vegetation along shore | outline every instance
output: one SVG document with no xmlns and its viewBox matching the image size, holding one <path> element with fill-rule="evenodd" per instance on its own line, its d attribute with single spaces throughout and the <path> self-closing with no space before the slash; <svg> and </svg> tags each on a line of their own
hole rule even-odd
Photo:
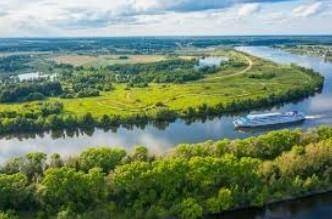
<svg viewBox="0 0 332 219">
<path fill-rule="evenodd" d="M 179 218 L 200 218 L 205 215 L 215 214 L 234 209 L 257 206 L 328 190 L 331 184 L 332 176 L 331 164 L 332 160 L 332 128 L 319 127 L 308 131 L 294 130 L 285 130 L 275 131 L 256 137 L 239 140 L 228 140 L 210 141 L 191 145 L 187 144 L 180 145 L 161 155 L 153 155 L 144 147 L 136 147 L 131 153 L 119 148 L 110 148 L 104 147 L 87 149 L 77 156 L 63 158 L 56 154 L 48 155 L 36 152 L 29 153 L 24 156 L 10 159 L 0 166 L 0 208 L 2 218 L 15 218 L 21 216 L 35 218 L 48 218 L 52 216 L 59 218 L 108 218 L 110 214 L 117 218 L 164 218 L 172 216 Z"/>
<path fill-rule="evenodd" d="M 65 63 L 59 63 L 52 67 L 58 74 L 53 77 L 44 77 L 32 80 L 17 81 L 15 77 L 4 78 L 0 86 L 0 134 L 31 131 L 33 132 L 54 129 L 61 129 L 103 127 L 107 128 L 122 125 L 141 125 L 150 122 L 172 121 L 179 117 L 188 120 L 210 116 L 217 116 L 264 107 L 272 106 L 304 98 L 319 92 L 323 85 L 324 78 L 312 70 L 293 65 L 281 65 L 230 49 L 216 49 L 211 52 L 189 53 L 167 56 L 145 55 L 139 59 L 139 55 L 131 56 L 122 56 L 117 58 L 127 61 L 108 65 L 97 66 L 72 65 Z M 212 57 L 226 59 L 219 65 L 198 67 L 201 59 Z"/>
</svg>

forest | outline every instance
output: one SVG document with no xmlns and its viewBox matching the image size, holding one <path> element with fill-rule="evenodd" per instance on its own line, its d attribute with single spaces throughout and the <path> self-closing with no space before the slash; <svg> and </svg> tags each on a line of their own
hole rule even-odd
<svg viewBox="0 0 332 219">
<path fill-rule="evenodd" d="M 5 74 L 7 71 L 7 74 L 11 72 L 15 72 L 29 69 L 29 65 L 28 67 L 27 63 L 31 62 L 32 59 L 30 55 L 10 55 L 12 56 L 8 56 L 0 57 L 0 74 Z"/>
<path fill-rule="evenodd" d="M 21 157 L 13 158 L 2 164 L 0 170 L 0 218 L 40 218 L 54 217 L 59 218 L 162 218 L 174 217 L 186 219 L 201 218 L 206 215 L 218 214 L 229 210 L 263 205 L 290 198 L 306 196 L 312 194 L 331 190 L 332 174 L 332 127 L 319 127 L 307 131 L 297 130 L 287 130 L 273 131 L 263 135 L 246 139 L 210 141 L 196 144 L 182 144 L 163 154 L 151 154 L 146 147 L 138 146 L 130 152 L 120 148 L 99 147 L 87 149 L 77 156 L 62 157 L 58 154 L 47 155 L 39 152 L 33 152 Z"/>
</svg>

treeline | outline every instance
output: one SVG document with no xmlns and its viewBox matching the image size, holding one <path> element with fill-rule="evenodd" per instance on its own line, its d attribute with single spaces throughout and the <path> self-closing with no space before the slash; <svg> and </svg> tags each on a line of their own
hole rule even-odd
<svg viewBox="0 0 332 219">
<path fill-rule="evenodd" d="M 99 72 L 94 70 L 90 71 L 84 71 L 80 70 L 79 72 L 69 72 L 61 75 L 60 80 L 68 86 L 64 89 L 64 93 L 60 96 L 63 98 L 73 98 L 77 97 L 79 98 L 84 97 L 99 96 L 101 91 L 110 91 L 114 88 L 112 84 L 114 81 L 111 76 L 111 75 L 105 72 Z"/>
<path fill-rule="evenodd" d="M 200 68 L 198 65 L 198 61 L 194 59 L 190 60 L 178 59 L 173 59 L 151 63 L 125 64 L 121 64 L 111 65 L 107 67 L 107 69 L 117 74 L 117 78 L 118 82 L 128 82 L 134 84 L 155 82 L 156 83 L 182 83 L 188 81 L 197 80 L 205 76 L 203 74 L 213 73 L 217 71 L 219 67 L 208 67 Z"/>
<path fill-rule="evenodd" d="M 10 74 L 16 73 L 19 71 L 31 69 L 31 65 L 30 67 L 29 64 L 32 60 L 32 57 L 29 55 L 10 55 L 6 56 L 0 57 L 0 74 L 5 74 L 9 75 Z"/>
<path fill-rule="evenodd" d="M 32 82 L 26 82 L 11 84 L 6 84 L 0 85 L 0 102 L 16 102 L 36 100 L 40 100 L 45 99 L 45 97 L 57 96 L 61 94 L 62 94 L 63 91 L 60 82 L 56 81 L 43 81 L 39 82 L 35 81 L 30 81 Z"/>
<path fill-rule="evenodd" d="M 137 147 L 131 152 L 113 148 L 89 148 L 77 156 L 62 158 L 58 153 L 48 156 L 43 153 L 29 153 L 24 156 L 11 159 L 4 163 L 0 169 L 0 211 L 9 218 L 15 213 L 19 216 L 23 212 L 34 212 L 34 218 L 48 218 L 52 216 L 59 218 L 151 218 L 199 218 L 209 214 L 217 214 L 228 210 L 252 206 L 262 206 L 266 203 L 303 196 L 332 189 L 332 128 L 321 127 L 305 132 L 298 130 L 288 130 L 274 131 L 264 135 L 242 140 L 227 140 L 213 141 L 192 145 L 180 145 L 162 156 L 153 155 L 144 147 Z"/>
<path fill-rule="evenodd" d="M 150 63 L 126 64 L 116 64 L 103 67 L 90 67 L 86 68 L 82 66 L 75 67 L 70 65 L 56 65 L 61 68 L 62 66 L 63 70 L 60 74 L 59 79 L 66 85 L 63 93 L 60 97 L 65 98 L 86 97 L 95 96 L 99 96 L 101 91 L 111 91 L 113 88 L 113 83 L 126 83 L 129 89 L 131 87 L 147 87 L 149 83 L 153 82 L 156 83 L 183 83 L 189 81 L 197 80 L 203 78 L 205 74 L 215 73 L 220 68 L 214 67 L 207 67 L 199 68 L 197 60 L 172 59 L 168 60 Z"/>
</svg>

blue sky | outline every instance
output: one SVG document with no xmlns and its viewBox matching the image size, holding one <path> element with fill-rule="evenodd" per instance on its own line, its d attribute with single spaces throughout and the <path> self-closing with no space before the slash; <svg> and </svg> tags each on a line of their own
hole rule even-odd
<svg viewBox="0 0 332 219">
<path fill-rule="evenodd" d="M 332 0 L 9 0 L 0 2 L 0 37 L 85 36 L 127 36 L 170 35 L 240 35 L 269 34 L 332 34 Z"/>
</svg>

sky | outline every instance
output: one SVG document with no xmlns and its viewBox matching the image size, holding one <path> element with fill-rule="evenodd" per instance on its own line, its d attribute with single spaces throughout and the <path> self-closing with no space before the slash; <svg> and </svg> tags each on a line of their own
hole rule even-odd
<svg viewBox="0 0 332 219">
<path fill-rule="evenodd" d="M 70 37 L 85 36 L 89 37 L 98 36 L 153 36 L 192 35 L 267 35 L 300 34 L 332 34 L 332 0 L 0 0 L 0 37 Z"/>
</svg>

